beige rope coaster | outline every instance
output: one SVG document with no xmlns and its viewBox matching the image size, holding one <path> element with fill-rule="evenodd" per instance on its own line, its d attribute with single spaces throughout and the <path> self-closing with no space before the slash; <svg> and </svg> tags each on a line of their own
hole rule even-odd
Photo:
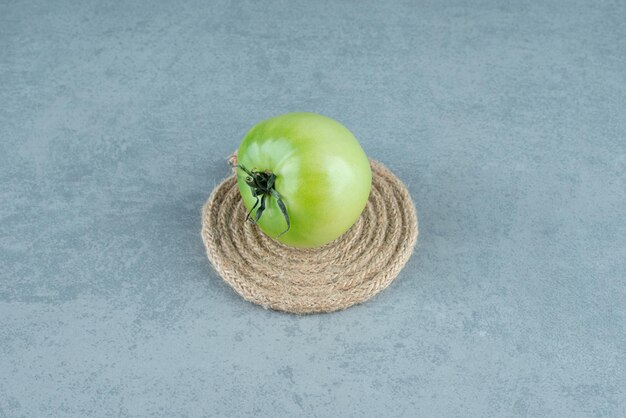
<svg viewBox="0 0 626 418">
<path fill-rule="evenodd" d="M 216 187 L 203 208 L 201 231 L 208 257 L 219 274 L 236 292 L 249 301 L 267 308 L 299 314 L 317 313 L 337 311 L 368 300 L 389 285 L 399 273 L 412 254 L 418 235 L 416 210 L 406 187 L 393 173 L 380 163 L 370 160 L 372 169 L 372 189 L 369 200 L 361 217 L 350 230 L 334 241 L 322 247 L 313 249 L 299 249 L 286 246 L 268 237 L 255 226 L 245 220 L 246 212 L 233 175 Z"/>
</svg>

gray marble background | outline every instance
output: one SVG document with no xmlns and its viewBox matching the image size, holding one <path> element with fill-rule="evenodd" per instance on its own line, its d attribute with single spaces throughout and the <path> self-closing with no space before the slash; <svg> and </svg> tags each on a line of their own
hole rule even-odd
<svg viewBox="0 0 626 418">
<path fill-rule="evenodd" d="M 270 1 L 0 1 L 0 417 L 77 416 L 374 416 L 607 416 L 626 417 L 626 3 L 622 1 Z M 372 301 L 337 314 L 299 317 L 263 310 L 240 299 L 210 268 L 200 237 L 200 209 L 212 189 L 229 172 L 224 160 L 252 125 L 267 117 L 294 110 L 315 111 L 338 119 L 357 135 L 368 155 L 385 163 L 408 185 L 420 216 L 420 236 L 417 251 L 396 282 Z"/>
</svg>

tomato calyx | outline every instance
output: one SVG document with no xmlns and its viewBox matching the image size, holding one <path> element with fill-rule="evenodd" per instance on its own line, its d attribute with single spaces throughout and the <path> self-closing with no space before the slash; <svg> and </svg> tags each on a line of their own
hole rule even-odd
<svg viewBox="0 0 626 418">
<path fill-rule="evenodd" d="M 265 171 L 249 170 L 240 164 L 234 164 L 233 166 L 240 169 L 246 173 L 245 183 L 250 187 L 253 196 L 256 200 L 252 208 L 248 213 L 246 217 L 252 224 L 257 224 L 266 208 L 266 199 L 271 196 L 275 198 L 278 206 L 285 218 L 287 228 L 276 237 L 279 237 L 289 231 L 290 227 L 290 221 L 286 207 L 281 196 L 275 188 L 276 175 L 269 171 Z M 259 206 L 253 219 L 251 214 Z"/>
</svg>

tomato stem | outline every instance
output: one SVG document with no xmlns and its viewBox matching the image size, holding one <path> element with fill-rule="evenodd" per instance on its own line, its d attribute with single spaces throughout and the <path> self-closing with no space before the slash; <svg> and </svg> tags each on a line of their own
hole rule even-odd
<svg viewBox="0 0 626 418">
<path fill-rule="evenodd" d="M 265 171 L 249 170 L 240 164 L 232 164 L 232 166 L 241 169 L 246 175 L 245 182 L 250 187 L 252 194 L 255 199 L 255 203 L 245 218 L 253 224 L 257 224 L 266 208 L 266 199 L 272 196 L 276 201 L 278 206 L 285 218 L 287 228 L 278 235 L 277 238 L 289 231 L 290 227 L 290 221 L 287 209 L 283 201 L 281 196 L 275 188 L 276 175 L 269 171 Z M 254 218 L 251 216 L 256 208 L 256 212 Z"/>
</svg>

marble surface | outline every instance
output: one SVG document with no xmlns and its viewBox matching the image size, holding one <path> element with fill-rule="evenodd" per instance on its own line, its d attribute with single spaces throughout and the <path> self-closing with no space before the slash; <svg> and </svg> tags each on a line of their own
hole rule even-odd
<svg viewBox="0 0 626 418">
<path fill-rule="evenodd" d="M 71 416 L 368 416 L 505 416 L 622 417 L 626 415 L 626 9 L 625 1 L 269 1 L 31 1 L 0 1 L 0 417 Z M 267 117 L 294 110 L 316 111 L 340 120 L 357 135 L 368 155 L 383 162 L 408 184 L 420 217 L 419 248 L 397 280 L 374 300 L 338 314 L 301 317 L 273 312 L 246 303 L 215 275 L 206 258 L 199 231 L 201 206 L 214 186 L 229 173 L 224 160 L 252 125 Z"/>
</svg>

